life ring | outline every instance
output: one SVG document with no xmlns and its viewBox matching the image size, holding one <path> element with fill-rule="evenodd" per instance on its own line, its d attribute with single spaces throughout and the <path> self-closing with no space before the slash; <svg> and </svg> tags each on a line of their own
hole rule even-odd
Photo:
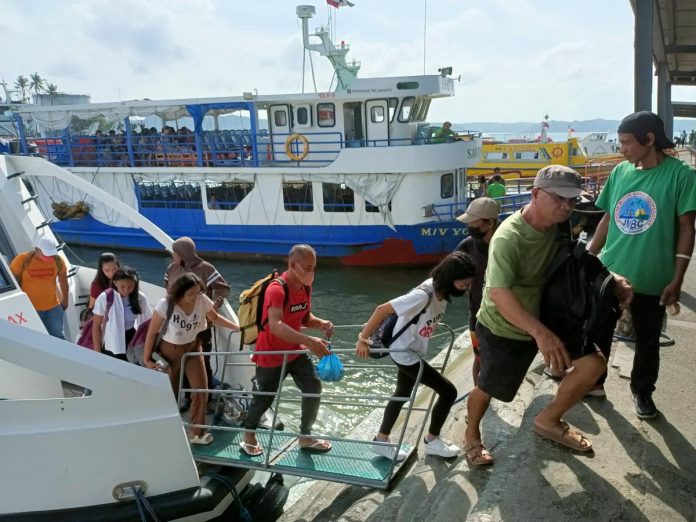
<svg viewBox="0 0 696 522">
<path fill-rule="evenodd" d="M 296 161 L 298 162 L 304 160 L 308 156 L 309 152 L 309 143 L 306 137 L 298 133 L 294 133 L 289 136 L 286 140 L 285 145 L 285 150 L 286 154 L 292 161 Z M 299 154 L 294 153 L 291 148 L 291 144 L 295 141 L 300 141 L 302 144 L 302 152 Z"/>
<path fill-rule="evenodd" d="M 562 156 L 563 152 L 562 148 L 559 146 L 553 148 L 552 153 L 553 157 L 557 158 Z"/>
</svg>

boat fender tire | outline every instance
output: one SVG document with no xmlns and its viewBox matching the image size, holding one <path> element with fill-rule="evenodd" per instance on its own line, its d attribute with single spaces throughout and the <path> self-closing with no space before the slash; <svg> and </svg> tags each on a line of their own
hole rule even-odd
<svg viewBox="0 0 696 522">
<path fill-rule="evenodd" d="M 289 135 L 285 142 L 285 150 L 286 154 L 292 161 L 296 161 L 298 162 L 304 160 L 308 156 L 309 152 L 309 143 L 307 139 L 304 135 L 297 133 Z M 302 143 L 302 149 L 301 153 L 297 154 L 292 151 L 291 143 L 295 141 L 298 141 Z"/>
</svg>

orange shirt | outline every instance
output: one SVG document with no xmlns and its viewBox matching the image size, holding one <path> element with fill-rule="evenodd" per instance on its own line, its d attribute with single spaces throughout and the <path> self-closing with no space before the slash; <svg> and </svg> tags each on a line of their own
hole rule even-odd
<svg viewBox="0 0 696 522">
<path fill-rule="evenodd" d="M 40 259 L 36 253 L 21 274 L 21 288 L 27 295 L 37 311 L 46 311 L 54 308 L 60 304 L 57 289 L 57 283 L 56 279 L 59 273 L 56 260 L 52 257 L 45 261 Z M 31 252 L 26 252 L 18 255 L 14 258 L 10 266 L 12 272 L 18 280 L 22 267 L 27 256 L 31 255 Z M 61 273 L 66 273 L 66 263 L 62 262 Z"/>
</svg>

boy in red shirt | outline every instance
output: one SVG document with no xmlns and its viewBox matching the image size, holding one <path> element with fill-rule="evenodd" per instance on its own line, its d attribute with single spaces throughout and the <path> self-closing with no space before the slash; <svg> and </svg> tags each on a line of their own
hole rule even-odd
<svg viewBox="0 0 696 522">
<path fill-rule="evenodd" d="M 260 329 L 252 359 L 256 364 L 256 379 L 260 391 L 275 393 L 287 374 L 292 375 L 294 381 L 303 394 L 320 394 L 322 387 L 313 365 L 307 354 L 288 355 L 283 374 L 283 355 L 263 355 L 267 351 L 298 350 L 308 349 L 320 358 L 328 354 L 328 342 L 318 337 L 306 335 L 300 331 L 302 327 L 320 329 L 330 339 L 334 325 L 329 321 L 314 316 L 311 311 L 311 291 L 316 265 L 316 253 L 311 246 L 304 244 L 292 246 L 288 259 L 288 269 L 281 276 L 286 283 L 287 289 L 278 281 L 273 281 L 268 287 L 264 296 L 262 323 L 264 328 Z M 309 437 L 317 415 L 320 402 L 319 397 L 302 397 L 301 418 L 299 446 L 303 449 L 318 452 L 326 452 L 332 448 L 329 441 Z M 244 423 L 244 429 L 257 430 L 262 415 L 274 401 L 273 395 L 254 395 Z M 258 456 L 264 452 L 254 432 L 245 432 L 241 448 L 247 455 Z"/>
</svg>

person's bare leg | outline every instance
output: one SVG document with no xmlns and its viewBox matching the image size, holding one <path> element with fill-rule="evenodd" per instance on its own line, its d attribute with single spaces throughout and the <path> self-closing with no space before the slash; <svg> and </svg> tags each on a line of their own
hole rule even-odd
<svg viewBox="0 0 696 522">
<path fill-rule="evenodd" d="M 468 419 L 465 433 L 464 448 L 469 448 L 474 441 L 481 440 L 481 435 L 480 426 L 482 419 L 490 404 L 491 397 L 476 386 L 469 395 L 467 403 L 467 411 Z M 467 453 L 471 459 L 478 459 L 482 458 L 487 461 L 493 460 L 489 454 L 487 458 L 483 452 L 484 448 L 481 446 L 471 448 Z"/>
<path fill-rule="evenodd" d="M 606 360 L 602 355 L 597 353 L 573 360 L 574 370 L 567 374 L 560 383 L 556 394 L 552 402 L 535 417 L 535 426 L 548 429 L 560 426 L 563 415 L 583 398 L 588 391 L 594 387 L 598 379 L 606 370 Z M 571 430 L 568 435 L 579 443 L 581 442 L 581 436 Z"/>
</svg>

